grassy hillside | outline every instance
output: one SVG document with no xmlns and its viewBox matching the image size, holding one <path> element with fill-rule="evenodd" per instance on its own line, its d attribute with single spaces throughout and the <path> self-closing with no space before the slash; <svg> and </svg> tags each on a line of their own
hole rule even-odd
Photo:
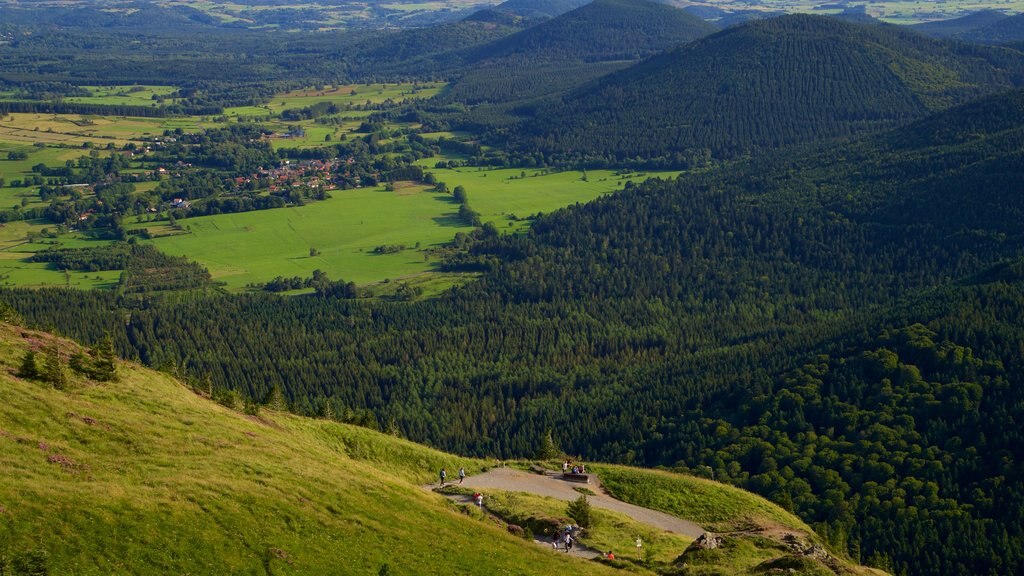
<svg viewBox="0 0 1024 576">
<path fill-rule="evenodd" d="M 616 567 L 650 573 L 633 561 L 611 566 L 570 558 L 509 534 L 500 524 L 454 506 L 423 489 L 441 466 L 478 473 L 494 461 L 461 458 L 363 428 L 266 410 L 249 416 L 214 402 L 165 374 L 122 363 L 116 382 L 95 382 L 74 374 L 64 389 L 14 375 L 25 351 L 58 348 L 65 358 L 79 350 L 78 344 L 0 323 L 0 462 L 6 473 L 0 488 L 0 572 L 17 574 L 34 561 L 55 574 L 165 573 L 374 574 L 386 563 L 397 574 L 479 573 L 538 574 L 585 570 L 587 574 L 613 574 Z M 661 535 L 620 516 L 602 513 L 604 527 L 594 533 L 592 544 L 606 546 L 640 529 L 658 549 L 662 566 L 683 551 L 688 541 Z M 744 515 L 754 497 L 731 488 L 701 482 L 714 505 L 723 507 L 706 517 L 730 521 Z M 563 505 L 541 498 L 504 494 L 494 502 L 501 515 L 514 518 L 544 511 L 557 518 Z M 788 519 L 798 531 L 803 525 L 778 509 L 766 515 Z M 680 506 L 672 511 L 682 515 L 695 513 L 698 507 Z"/>
<path fill-rule="evenodd" d="M 518 148 L 527 153 L 555 153 L 557 157 L 621 162 L 639 157 L 679 163 L 695 158 L 738 156 L 760 148 L 774 148 L 879 129 L 903 123 L 975 97 L 1019 84 L 1024 78 L 1024 60 L 1019 53 L 1005 49 L 973 47 L 931 39 L 891 26 L 854 24 L 824 17 L 796 15 L 754 22 L 713 35 L 580 88 L 557 105 L 527 111 L 537 115 L 519 134 Z"/>
<path fill-rule="evenodd" d="M 8 375 L 26 348 L 59 345 L 67 354 L 76 346 L 39 333 L 23 333 L 4 325 L 0 331 L 5 372 L 0 377 L 0 458 L 6 477 L 0 488 L 0 557 L 13 558 L 33 550 L 45 551 L 53 574 L 168 573 L 375 573 L 385 562 L 401 574 L 472 573 L 485 567 L 508 574 L 539 574 L 568 570 L 572 562 L 449 509 L 443 500 L 420 489 L 442 466 L 480 470 L 484 461 L 459 458 L 360 428 L 276 413 L 256 417 L 240 414 L 197 395 L 166 375 L 122 364 L 120 383 L 75 382 L 65 391 Z M 610 573 L 597 565 L 593 573 Z"/>
</svg>

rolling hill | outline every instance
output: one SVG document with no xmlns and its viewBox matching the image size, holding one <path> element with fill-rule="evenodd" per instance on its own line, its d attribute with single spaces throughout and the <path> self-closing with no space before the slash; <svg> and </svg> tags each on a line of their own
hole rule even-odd
<svg viewBox="0 0 1024 576">
<path fill-rule="evenodd" d="M 997 10 L 982 10 L 955 18 L 921 23 L 910 26 L 911 29 L 930 36 L 952 38 L 960 37 L 981 28 L 987 27 L 1007 18 L 1007 14 Z"/>
<path fill-rule="evenodd" d="M 47 382 L 13 376 L 26 350 L 58 350 L 65 358 L 79 351 L 78 344 L 0 323 L 0 460 L 6 477 L 0 488 L 0 570 L 5 574 L 193 573 L 340 574 L 398 574 L 479 573 L 544 574 L 563 572 L 652 574 L 669 566 L 685 548 L 686 541 L 668 539 L 649 527 L 613 513 L 595 512 L 598 524 L 581 540 L 624 549 L 642 532 L 654 557 L 644 564 L 629 560 L 589 562 L 564 555 L 512 534 L 501 519 L 531 512 L 530 522 L 565 521 L 564 502 L 492 491 L 495 517 L 471 507 L 454 505 L 423 488 L 443 465 L 453 472 L 463 465 L 474 475 L 494 462 L 457 457 L 363 428 L 271 410 L 232 410 L 229 395 L 218 404 L 167 375 L 120 362 L 117 381 L 95 382 L 73 371 L 59 390 Z M 763 499 L 726 486 L 687 476 L 662 474 L 648 478 L 643 470 L 610 466 L 608 476 L 627 499 L 635 482 L 650 483 L 659 502 L 677 502 L 667 511 L 692 516 L 722 529 L 758 521 L 800 536 L 807 544 L 821 542 L 802 522 Z M 752 535 L 733 535 L 715 558 L 698 559 L 704 566 L 746 571 L 761 563 L 805 564 L 799 574 L 816 574 L 831 564 L 850 574 L 872 574 L 840 558 L 805 560 L 780 541 Z M 677 490 L 701 496 L 680 502 L 672 496 Z"/>
<path fill-rule="evenodd" d="M 892 127 L 976 97 L 1020 84 L 1024 77 L 1024 60 L 1018 52 L 1001 48 L 977 47 L 931 39 L 891 26 L 853 24 L 826 17 L 795 15 L 754 22 L 728 29 L 585 85 L 555 103 L 544 103 L 522 111 L 527 120 L 513 139 L 515 149 L 527 154 L 544 154 L 563 160 L 619 163 L 636 159 L 657 159 L 668 164 L 687 165 L 696 159 L 737 157 L 758 150 L 840 137 Z"/>
<path fill-rule="evenodd" d="M 928 35 L 938 37 L 953 38 L 965 41 L 987 44 L 1001 44 L 1024 41 L 1024 14 L 1017 14 L 1009 15 L 999 10 L 983 10 L 958 18 L 919 24 L 909 27 L 915 30 Z"/>
<path fill-rule="evenodd" d="M 527 18 L 553 18 L 587 4 L 592 0 L 507 0 L 490 9 L 496 12 L 511 14 Z"/>
<path fill-rule="evenodd" d="M 982 27 L 967 31 L 959 37 L 964 40 L 992 44 L 999 44 L 1024 41 L 1024 14 L 1016 14 Z"/>
<path fill-rule="evenodd" d="M 779 151 L 667 181 L 650 180 L 601 199 L 537 218 L 526 235 L 498 235 L 492 226 L 472 235 L 469 253 L 448 263 L 452 269 L 480 271 L 480 280 L 434 300 L 405 303 L 243 294 L 139 301 L 112 293 L 65 291 L 4 291 L 2 296 L 34 326 L 51 326 L 93 342 L 109 329 L 123 354 L 262 399 L 275 382 L 288 382 L 287 395 L 300 412 L 315 413 L 327 404 L 349 421 L 400 429 L 407 436 L 465 454 L 529 455 L 549 431 L 566 450 L 592 459 L 714 473 L 716 479 L 752 490 L 794 512 L 836 549 L 858 553 L 870 566 L 923 575 L 1020 573 L 1024 563 L 1024 474 L 1017 456 L 1024 414 L 1024 201 L 1019 178 L 1024 169 L 1024 94 L 1018 89 L 937 113 L 899 129 L 837 146 Z M 668 509 L 679 499 L 647 493 L 636 497 Z"/>
<path fill-rule="evenodd" d="M 596 0 L 589 4 L 527 29 L 467 51 L 464 59 L 468 65 L 444 99 L 469 104 L 513 102 L 540 98 L 552 94 L 561 93 L 648 56 L 688 42 L 711 33 L 715 27 L 681 10 L 646 0 Z"/>
</svg>

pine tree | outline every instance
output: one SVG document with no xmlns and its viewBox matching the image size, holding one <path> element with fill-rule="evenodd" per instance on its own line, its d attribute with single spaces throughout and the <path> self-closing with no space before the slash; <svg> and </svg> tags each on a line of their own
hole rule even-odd
<svg viewBox="0 0 1024 576">
<path fill-rule="evenodd" d="M 36 379 L 40 376 L 38 366 L 36 360 L 36 355 L 34 351 L 28 350 L 23 357 L 21 365 L 17 374 L 20 377 L 26 379 Z"/>
<path fill-rule="evenodd" d="M 274 385 L 265 399 L 264 403 L 269 409 L 277 411 L 288 411 L 288 406 L 282 390 L 279 385 Z"/>
<path fill-rule="evenodd" d="M 322 398 L 320 405 L 319 414 L 318 412 L 319 417 L 328 420 L 336 420 L 336 414 L 332 402 L 327 398 Z"/>
<path fill-rule="evenodd" d="M 589 528 L 592 524 L 592 510 L 591 505 L 585 495 L 582 495 L 568 505 L 566 513 L 570 517 L 580 526 L 584 528 Z"/>
<path fill-rule="evenodd" d="M 116 364 L 113 341 L 109 334 L 107 335 L 93 353 L 95 360 L 93 370 L 93 378 L 99 381 L 106 382 L 117 380 L 116 368 Z"/>
<path fill-rule="evenodd" d="M 538 454 L 538 458 L 544 460 L 548 460 L 560 458 L 564 455 L 562 450 L 555 442 L 553 438 L 552 432 L 549 428 L 543 440 Z"/>
<path fill-rule="evenodd" d="M 0 301 L 0 322 L 11 324 L 21 324 L 22 318 L 15 309 L 5 302 Z"/>
<path fill-rule="evenodd" d="M 46 361 L 44 375 L 44 380 L 50 383 L 56 388 L 60 390 L 65 389 L 67 385 L 67 375 L 61 358 L 59 348 L 55 345 L 51 345 L 46 352 Z"/>
</svg>

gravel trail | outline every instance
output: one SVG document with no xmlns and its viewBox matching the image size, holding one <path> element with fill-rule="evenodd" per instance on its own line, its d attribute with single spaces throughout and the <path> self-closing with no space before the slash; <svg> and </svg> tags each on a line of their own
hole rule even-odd
<svg viewBox="0 0 1024 576">
<path fill-rule="evenodd" d="M 524 492 L 568 501 L 575 500 L 581 494 L 572 488 L 579 486 L 585 486 L 598 494 L 587 496 L 592 506 L 625 514 L 637 521 L 670 532 L 694 538 L 704 533 L 705 529 L 695 523 L 661 512 L 619 501 L 604 493 L 596 476 L 591 474 L 591 484 L 582 484 L 563 480 L 555 472 L 543 475 L 507 468 L 495 468 L 479 475 L 467 477 L 462 486 L 483 491 L 490 489 L 518 492 Z"/>
</svg>

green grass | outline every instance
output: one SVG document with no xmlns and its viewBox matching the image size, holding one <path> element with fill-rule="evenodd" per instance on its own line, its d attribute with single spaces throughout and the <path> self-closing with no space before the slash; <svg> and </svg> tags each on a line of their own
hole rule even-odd
<svg viewBox="0 0 1024 576">
<path fill-rule="evenodd" d="M 423 159 L 420 164 L 428 167 L 438 180 L 444 182 L 451 190 L 460 185 L 466 189 L 470 206 L 480 214 L 482 222 L 493 222 L 503 231 L 519 230 L 529 226 L 525 219 L 537 213 L 547 213 L 578 202 L 585 203 L 604 195 L 622 189 L 626 181 L 631 180 L 638 183 L 651 177 L 673 178 L 680 172 L 640 173 L 617 175 L 611 170 L 596 170 L 584 172 L 570 171 L 545 174 L 538 170 L 469 168 L 442 169 L 432 168 L 438 158 Z"/>
<path fill-rule="evenodd" d="M 747 526 L 752 523 L 769 523 L 793 530 L 810 534 L 812 530 L 797 517 L 765 499 L 745 491 L 697 477 L 658 471 L 605 465 L 594 466 L 594 471 L 599 474 L 606 489 L 617 498 L 632 503 L 689 519 L 716 532 L 727 532 Z"/>
<path fill-rule="evenodd" d="M 669 564 L 683 552 L 693 540 L 687 537 L 663 531 L 638 522 L 625 515 L 593 507 L 592 512 L 593 524 L 579 541 L 583 545 L 602 552 L 613 551 L 621 558 L 635 557 L 635 540 L 639 535 L 644 543 L 644 558 L 663 566 Z M 488 491 L 486 504 L 487 508 L 507 521 L 526 527 L 538 519 L 552 519 L 569 520 L 566 502 L 555 499 L 528 494 L 499 491 Z M 550 534 L 534 534 L 539 537 L 549 538 Z"/>
<path fill-rule="evenodd" d="M 515 536 L 471 506 L 458 506 L 424 487 L 436 481 L 437 469 L 465 467 L 471 475 L 484 471 L 493 461 L 454 456 L 372 430 L 262 409 L 258 415 L 245 415 L 222 406 L 166 375 L 121 361 L 116 382 L 96 383 L 72 372 L 65 390 L 14 377 L 26 349 L 42 352 L 56 346 L 65 360 L 80 348 L 77 344 L 20 327 L 0 324 L 0 464 L 5 474 L 0 486 L 0 570 L 9 559 L 44 550 L 50 574 L 315 574 L 319 573 L 374 574 L 387 562 L 394 574 L 614 574 L 618 573 L 753 574 L 775 566 L 796 574 L 823 574 L 821 565 L 794 558 L 777 542 L 754 535 L 730 537 L 724 549 L 686 554 L 684 572 L 675 562 L 690 540 L 648 527 L 618 514 L 594 508 L 595 523 L 582 542 L 594 549 L 615 551 L 619 559 L 613 562 L 578 560 Z M 676 502 L 675 509 L 720 519 L 742 516 L 741 508 L 753 507 L 766 517 L 787 519 L 784 512 L 765 511 L 772 506 L 740 490 L 686 477 L 614 466 L 594 465 L 606 482 L 655 483 L 658 502 Z M 529 495 L 489 491 L 486 506 L 508 520 L 529 527 L 531 518 L 565 519 L 567 503 Z M 634 561 L 632 543 L 638 534 L 645 540 L 645 562 Z M 678 505 L 694 490 L 705 506 Z M 861 568 L 842 566 L 848 574 L 869 573 Z"/>
<path fill-rule="evenodd" d="M 354 84 L 334 86 L 310 87 L 278 95 L 265 105 L 226 108 L 224 112 L 226 116 L 275 116 L 286 110 L 302 108 L 323 102 L 333 103 L 341 106 L 348 105 L 379 104 L 389 100 L 400 102 L 404 100 L 423 99 L 433 97 L 445 87 L 444 83 L 402 83 L 400 84 Z"/>
<path fill-rule="evenodd" d="M 186 219 L 180 222 L 192 233 L 153 240 L 154 245 L 166 253 L 186 256 L 208 267 L 215 279 L 226 283 L 229 288 L 240 288 L 251 282 L 265 282 L 277 276 L 310 276 L 315 269 L 323 270 L 333 279 L 341 278 L 363 284 L 423 273 L 432 270 L 435 263 L 424 250 L 451 241 L 456 232 L 472 230 L 456 219 L 456 207 L 445 195 L 424 191 L 421 186 L 388 193 L 382 188 L 331 191 L 332 198 L 300 207 Z M 377 246 L 405 244 L 408 248 L 395 254 L 373 254 Z M 310 248 L 316 248 L 321 255 L 309 257 Z M 146 227 L 150 224 L 133 224 L 129 227 Z"/>
<path fill-rule="evenodd" d="M 418 487 L 432 480 L 439 466 L 479 469 L 486 463 L 457 457 L 356 427 L 275 413 L 252 417 L 233 412 L 197 395 L 165 375 L 122 364 L 120 383 L 96 383 L 76 379 L 67 392 L 9 376 L 27 346 L 44 347 L 55 340 L 46 335 L 0 326 L 0 362 L 0 461 L 5 477 L 0 486 L 0 556 L 14 556 L 30 550 L 45 550 L 50 574 L 264 574 L 375 574 L 385 562 L 398 574 L 466 574 L 483 572 L 500 574 L 613 573 L 610 569 L 561 556 L 512 536 L 493 524 L 460 514 L 441 497 Z M 67 355 L 76 346 L 58 341 Z"/>
<path fill-rule="evenodd" d="M 191 229 L 191 234 L 153 239 L 155 246 L 170 254 L 186 256 L 206 266 L 217 280 L 236 290 L 254 282 L 265 282 L 277 276 L 310 276 L 316 268 L 327 272 L 330 277 L 365 284 L 422 275 L 433 270 L 436 263 L 425 251 L 451 241 L 456 232 L 472 230 L 456 219 L 457 207 L 447 195 L 430 192 L 423 187 L 409 186 L 392 193 L 377 188 L 331 192 L 332 199 L 296 208 L 186 219 L 181 223 Z M 585 202 L 618 189 L 625 178 L 615 177 L 611 171 L 592 171 L 584 182 L 580 172 L 565 172 L 535 177 L 508 179 L 521 173 L 517 170 L 435 170 L 438 178 L 447 182 L 451 188 L 464 181 L 473 208 L 481 213 L 483 221 L 495 221 L 503 232 L 520 230 L 529 224 L 524 220 L 511 220 L 554 210 L 576 202 Z M 407 249 L 397 254 L 374 255 L 373 248 L 384 245 L 406 244 Z M 426 294 L 441 292 L 444 280 L 431 280 L 442 284 L 426 286 Z M 321 253 L 316 257 L 308 256 L 311 246 Z M 137 228 L 148 224 L 130 224 Z"/>
<path fill-rule="evenodd" d="M 118 105 L 151 106 L 155 104 L 154 95 L 166 98 L 178 89 L 172 86 L 159 86 L 138 85 L 134 86 L 82 86 L 93 94 L 87 97 L 65 97 L 65 101 L 75 103 L 84 103 L 104 105 Z M 174 101 L 168 98 L 167 103 L 171 103 Z"/>
</svg>

